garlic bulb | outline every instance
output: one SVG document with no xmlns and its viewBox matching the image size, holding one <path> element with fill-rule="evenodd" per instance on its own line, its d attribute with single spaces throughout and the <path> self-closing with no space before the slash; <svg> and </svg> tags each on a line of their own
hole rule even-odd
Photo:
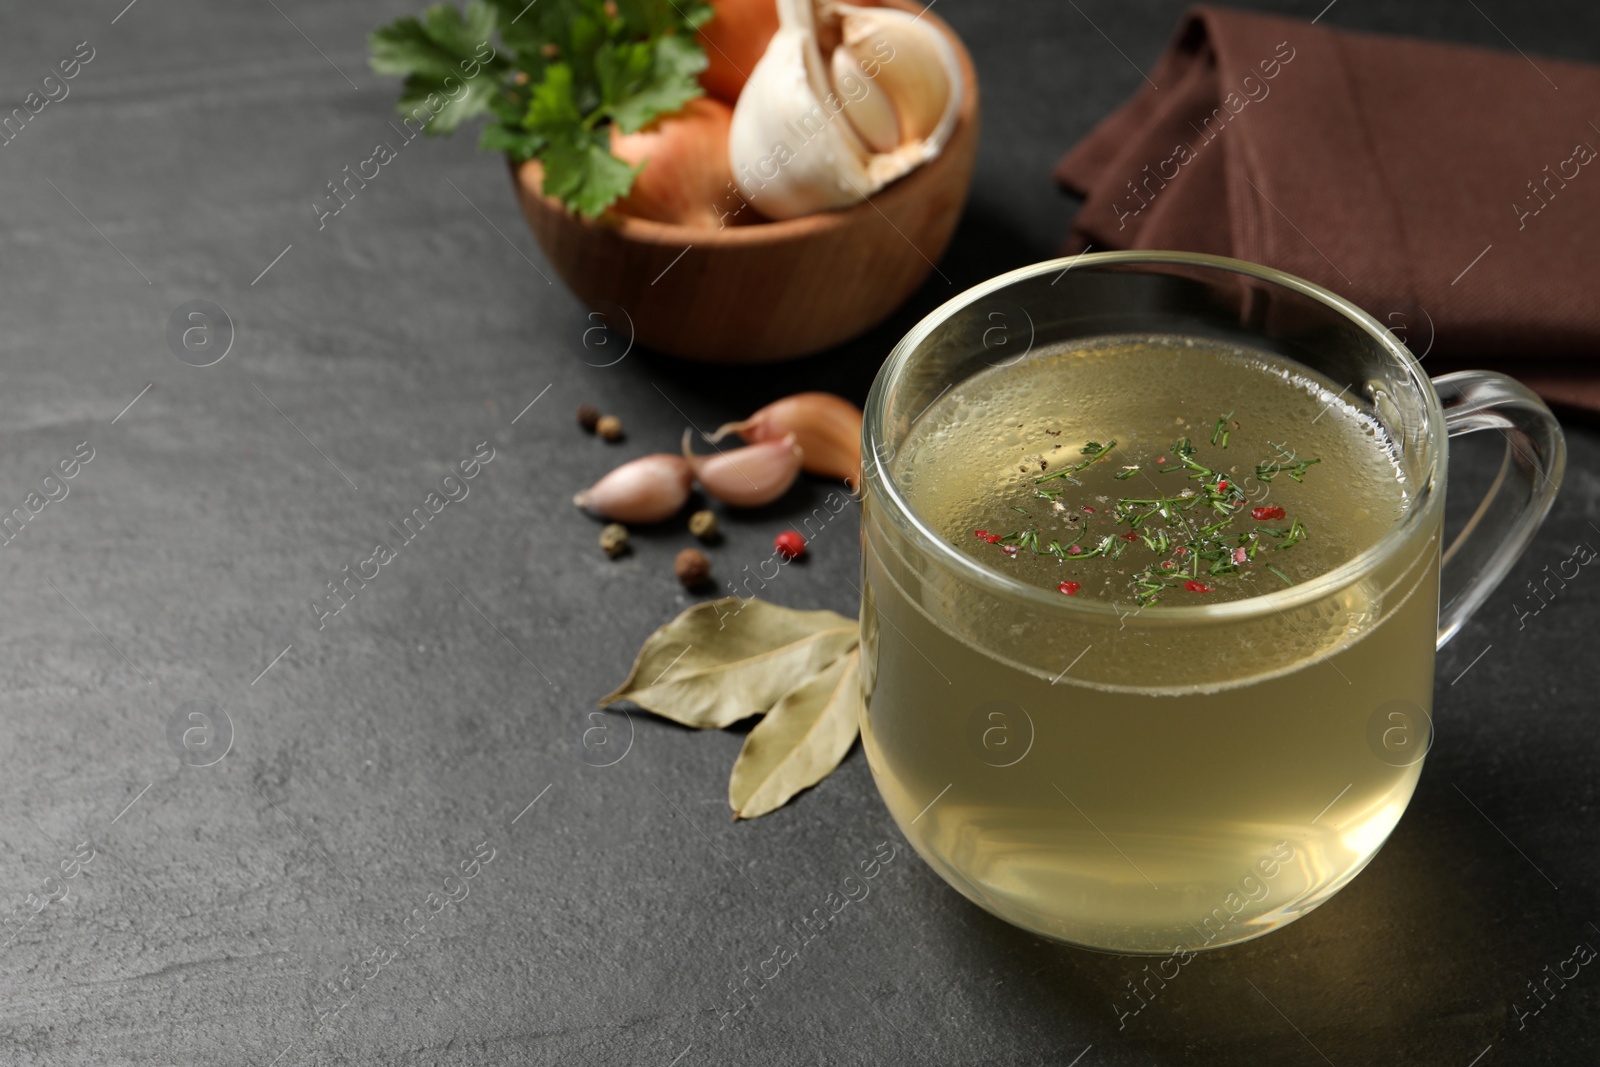
<svg viewBox="0 0 1600 1067">
<path fill-rule="evenodd" d="M 866 8 L 824 0 L 777 0 L 780 26 L 737 100 L 729 135 L 729 155 L 738 192 L 768 219 L 785 219 L 857 203 L 938 154 L 951 136 L 962 103 L 961 71 L 954 49 L 938 30 L 906 12 L 890 8 Z"/>
</svg>

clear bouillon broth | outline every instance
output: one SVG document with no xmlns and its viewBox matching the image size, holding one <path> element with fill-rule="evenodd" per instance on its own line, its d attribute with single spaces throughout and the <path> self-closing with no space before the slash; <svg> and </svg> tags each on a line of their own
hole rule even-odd
<svg viewBox="0 0 1600 1067">
<path fill-rule="evenodd" d="M 1392 562 L 1319 587 L 1318 580 L 1371 548 L 1405 517 L 1413 496 L 1381 425 L 1308 368 L 1267 353 L 1190 337 L 1125 337 L 1042 350 L 963 380 L 915 420 L 892 461 L 891 475 L 914 514 L 952 549 L 1013 585 L 949 580 L 878 520 L 869 501 L 863 648 L 869 711 L 863 741 L 893 814 L 921 853 L 969 896 L 998 915 L 1072 942 L 1124 951 L 1162 952 L 1241 941 L 1288 921 L 1330 896 L 1379 849 L 1408 801 L 1421 765 L 1372 742 L 1389 709 L 1408 709 L 1407 728 L 1426 730 L 1437 614 L 1437 528 L 1415 530 Z M 1268 606 L 1236 619 L 1241 601 L 1295 588 L 1305 595 L 1287 610 Z"/>
</svg>

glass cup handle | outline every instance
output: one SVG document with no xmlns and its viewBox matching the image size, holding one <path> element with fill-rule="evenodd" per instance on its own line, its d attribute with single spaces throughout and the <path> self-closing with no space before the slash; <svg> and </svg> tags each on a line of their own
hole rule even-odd
<svg viewBox="0 0 1600 1067">
<path fill-rule="evenodd" d="M 1440 400 L 1449 438 L 1483 430 L 1499 430 L 1508 442 L 1500 471 L 1470 520 L 1442 555 L 1438 647 L 1443 647 L 1492 592 L 1526 548 L 1557 496 L 1566 461 L 1565 439 L 1554 415 L 1533 392 L 1507 376 L 1487 371 L 1459 371 L 1431 380 Z"/>
</svg>

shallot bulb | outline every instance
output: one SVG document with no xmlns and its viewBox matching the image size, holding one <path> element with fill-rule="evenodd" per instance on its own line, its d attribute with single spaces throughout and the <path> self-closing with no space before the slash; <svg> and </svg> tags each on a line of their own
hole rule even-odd
<svg viewBox="0 0 1600 1067">
<path fill-rule="evenodd" d="M 694 476 L 708 494 L 729 505 L 740 507 L 755 507 L 775 501 L 795 482 L 801 468 L 802 452 L 793 433 L 780 438 L 706 456 L 695 455 L 690 448 L 691 431 L 685 430 L 682 443 L 684 460 L 693 467 Z"/>
<path fill-rule="evenodd" d="M 728 195 L 732 176 L 726 148 L 732 113 L 730 106 L 710 97 L 696 97 L 678 111 L 661 117 L 642 129 L 625 135 L 613 124 L 610 150 L 624 162 L 641 168 L 628 194 L 613 206 L 616 211 L 639 218 L 710 229 L 720 228 L 727 223 L 751 220 L 753 212 L 741 219 L 719 207 Z"/>
<path fill-rule="evenodd" d="M 739 434 L 744 440 L 754 443 L 773 441 L 792 436 L 803 452 L 802 468 L 809 474 L 844 480 L 853 490 L 859 481 L 862 425 L 862 412 L 851 403 L 837 396 L 820 392 L 805 392 L 772 402 L 744 420 L 722 426 L 707 439 L 714 443 L 731 433 Z"/>
<path fill-rule="evenodd" d="M 698 30 L 697 37 L 706 50 L 707 66 L 698 79 L 709 93 L 730 104 L 736 101 L 750 73 L 760 60 L 780 23 L 775 0 L 712 0 L 713 17 Z"/>
<path fill-rule="evenodd" d="M 576 505 L 600 517 L 624 523 L 653 523 L 669 518 L 680 510 L 688 498 L 693 477 L 691 466 L 683 457 L 664 453 L 643 456 L 617 467 L 589 488 L 573 496 Z"/>
</svg>

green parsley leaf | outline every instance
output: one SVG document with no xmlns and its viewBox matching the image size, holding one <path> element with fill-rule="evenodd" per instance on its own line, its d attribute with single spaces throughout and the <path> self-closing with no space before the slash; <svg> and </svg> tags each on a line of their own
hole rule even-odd
<svg viewBox="0 0 1600 1067">
<path fill-rule="evenodd" d="M 480 0 L 473 0 L 467 6 L 465 19 L 454 9 L 444 4 L 435 5 L 425 12 L 422 19 L 407 16 L 372 32 L 369 38 L 370 64 L 375 72 L 387 74 L 423 74 L 440 77 L 458 74 L 458 61 L 476 53 L 481 43 L 489 42 L 496 28 L 496 12 Z"/>
<path fill-rule="evenodd" d="M 471 118 L 490 116 L 478 142 L 483 149 L 504 152 L 515 160 L 540 159 L 545 168 L 544 192 L 559 198 L 570 211 L 594 217 L 627 193 L 639 170 L 610 155 L 611 127 L 628 134 L 678 110 L 702 92 L 697 80 L 707 61 L 693 32 L 712 16 L 710 4 L 700 0 L 471 0 L 463 10 L 441 3 L 375 31 L 370 37 L 370 63 L 377 73 L 404 75 L 399 107 L 409 123 L 420 122 L 429 134 L 449 134 Z"/>
<path fill-rule="evenodd" d="M 573 98 L 573 76 L 571 68 L 563 63 L 554 63 L 547 69 L 544 80 L 533 90 L 523 125 L 530 132 L 542 134 L 548 138 L 561 138 L 581 129 L 583 118 Z"/>
<path fill-rule="evenodd" d="M 598 131 L 584 140 L 554 140 L 545 148 L 541 158 L 544 166 L 543 191 L 562 200 L 569 208 L 586 217 L 595 217 L 630 188 L 638 171 L 609 153 L 607 135 Z"/>
<path fill-rule="evenodd" d="M 606 95 L 612 120 L 626 133 L 634 132 L 660 116 L 674 112 L 702 93 L 696 78 L 707 65 L 706 55 L 692 39 L 678 36 L 660 38 L 652 51 L 636 45 L 626 74 L 608 87 L 602 72 L 602 86 L 611 89 Z"/>
<path fill-rule="evenodd" d="M 370 36 L 371 65 L 376 72 L 406 74 L 398 109 L 410 121 L 421 123 L 425 132 L 434 135 L 452 132 L 464 122 L 485 112 L 500 89 L 500 80 L 507 67 L 493 46 L 496 12 L 481 0 L 473 0 L 467 5 L 465 20 L 454 8 L 441 4 L 428 9 L 421 20 L 404 17 Z"/>
<path fill-rule="evenodd" d="M 535 157 L 542 151 L 546 143 L 544 137 L 529 132 L 513 124 L 492 123 L 485 126 L 479 138 L 479 147 L 487 151 L 504 152 L 519 163 Z"/>
<path fill-rule="evenodd" d="M 711 4 L 700 0 L 617 0 L 618 17 L 632 30 L 654 37 L 660 37 L 685 25 L 691 31 L 699 28 L 712 17 L 713 11 Z"/>
</svg>

